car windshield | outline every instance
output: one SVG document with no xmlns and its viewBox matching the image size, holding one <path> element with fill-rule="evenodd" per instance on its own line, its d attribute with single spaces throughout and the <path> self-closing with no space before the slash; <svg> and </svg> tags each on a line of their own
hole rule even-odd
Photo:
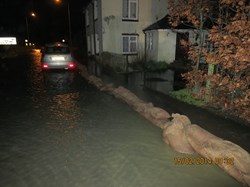
<svg viewBox="0 0 250 187">
<path fill-rule="evenodd" d="M 50 47 L 46 47 L 45 52 L 45 53 L 52 54 L 57 53 L 55 54 L 61 53 L 59 54 L 64 54 L 69 53 L 69 48 L 64 46 L 52 46 Z"/>
</svg>

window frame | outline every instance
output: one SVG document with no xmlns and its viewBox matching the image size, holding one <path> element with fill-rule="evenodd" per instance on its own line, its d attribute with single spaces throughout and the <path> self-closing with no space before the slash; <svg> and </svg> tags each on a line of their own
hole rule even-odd
<svg viewBox="0 0 250 187">
<path fill-rule="evenodd" d="M 122 34 L 122 54 L 125 55 L 137 55 L 138 53 L 138 39 L 139 35 L 137 34 Z M 128 51 L 123 50 L 125 49 L 124 42 L 124 38 L 128 38 Z M 135 51 L 132 51 L 131 48 L 131 44 L 134 43 L 136 44 Z M 131 40 L 132 37 L 135 37 L 135 41 Z"/>
<path fill-rule="evenodd" d="M 153 34 L 154 36 L 153 32 L 150 31 L 146 33 L 146 49 L 150 51 L 153 50 Z"/>
<path fill-rule="evenodd" d="M 139 0 L 124 0 L 122 2 L 122 21 L 138 21 L 139 19 Z M 134 19 L 131 15 L 132 8 L 131 7 L 134 2 L 136 5 L 135 14 L 136 14 Z M 124 10 L 124 4 L 126 3 L 127 5 L 127 9 L 128 9 L 127 11 L 129 12 L 126 12 L 127 17 L 123 16 L 125 15 Z M 125 3 L 123 2 L 125 1 Z"/>
</svg>

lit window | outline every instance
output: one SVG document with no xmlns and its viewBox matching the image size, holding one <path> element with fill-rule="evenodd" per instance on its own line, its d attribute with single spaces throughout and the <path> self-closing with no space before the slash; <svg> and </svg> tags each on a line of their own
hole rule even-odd
<svg viewBox="0 0 250 187">
<path fill-rule="evenodd" d="M 136 54 L 137 52 L 137 48 L 138 36 L 136 35 L 124 35 L 122 36 L 123 44 L 123 54 Z"/>
<path fill-rule="evenodd" d="M 123 19 L 128 20 L 138 20 L 138 0 L 123 0 Z"/>
</svg>

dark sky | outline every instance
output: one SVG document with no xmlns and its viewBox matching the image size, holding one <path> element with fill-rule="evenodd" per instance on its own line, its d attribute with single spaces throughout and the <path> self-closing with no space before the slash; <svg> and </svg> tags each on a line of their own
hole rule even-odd
<svg viewBox="0 0 250 187">
<path fill-rule="evenodd" d="M 72 38 L 76 40 L 77 35 L 82 35 L 83 24 L 84 18 L 82 12 L 84 6 L 88 5 L 89 0 L 61 0 L 63 3 L 59 5 L 55 5 L 54 0 L 0 0 L 0 35 L 14 35 L 20 38 L 25 39 L 27 35 L 26 16 L 27 16 L 30 38 L 34 42 L 42 45 L 45 43 L 57 41 L 61 41 L 63 38 L 67 40 L 69 36 L 69 30 L 68 11 L 67 6 L 69 2 L 71 20 L 71 24 Z M 28 15 L 32 10 L 38 15 L 34 18 Z"/>
</svg>

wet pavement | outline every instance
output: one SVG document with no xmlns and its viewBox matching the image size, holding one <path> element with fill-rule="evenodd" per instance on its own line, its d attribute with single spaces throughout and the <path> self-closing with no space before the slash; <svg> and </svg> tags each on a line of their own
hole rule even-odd
<svg viewBox="0 0 250 187">
<path fill-rule="evenodd" d="M 250 153 L 250 124 L 243 122 L 239 119 L 239 121 L 233 120 L 221 115 L 221 112 L 213 111 L 210 109 L 203 108 L 194 106 L 173 98 L 165 94 L 151 90 L 140 85 L 135 85 L 133 80 L 128 79 L 128 81 L 124 78 L 117 79 L 113 79 L 112 75 L 102 74 L 101 76 L 104 82 L 108 83 L 112 83 L 116 86 L 120 85 L 125 87 L 130 90 L 134 93 L 140 98 L 146 102 L 151 102 L 156 106 L 162 108 L 170 113 L 170 114 L 175 113 L 179 113 L 188 116 L 193 124 L 196 124 L 200 126 L 211 133 L 223 139 L 228 140 L 240 146 L 244 149 Z"/>
<path fill-rule="evenodd" d="M 1 90 L 0 115 L 0 186 L 9 187 L 35 186 L 70 187 L 76 186 L 83 187 L 151 187 L 155 186 L 160 187 L 188 187 L 199 186 L 208 187 L 212 186 L 217 187 L 234 187 L 242 185 L 225 173 L 214 164 L 202 164 L 184 165 L 176 164 L 176 158 L 191 156 L 177 153 L 163 143 L 161 135 L 162 130 L 153 125 L 122 102 L 107 94 L 100 92 L 90 85 L 76 73 L 61 71 L 42 73 L 39 66 L 40 54 L 34 54 L 34 61 L 25 63 L 18 72 L 18 76 L 13 75 L 13 80 L 6 82 L 4 90 Z M 194 154 L 193 158 L 200 157 Z"/>
</svg>

